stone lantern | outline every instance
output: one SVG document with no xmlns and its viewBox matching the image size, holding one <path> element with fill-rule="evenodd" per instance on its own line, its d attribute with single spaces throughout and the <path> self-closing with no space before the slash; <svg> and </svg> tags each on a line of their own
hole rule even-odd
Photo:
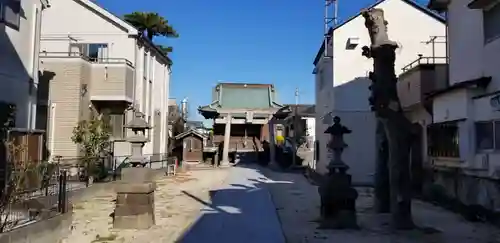
<svg viewBox="0 0 500 243">
<path fill-rule="evenodd" d="M 127 138 L 127 141 L 131 143 L 131 150 L 132 154 L 129 159 L 130 163 L 133 167 L 138 167 L 140 164 L 143 168 L 145 165 L 145 158 L 142 150 L 145 143 L 149 141 L 146 136 L 146 131 L 152 128 L 150 126 L 144 119 L 144 115 L 140 112 L 134 112 L 134 116 L 132 120 L 124 127 L 132 131 L 132 135 Z"/>
<path fill-rule="evenodd" d="M 129 157 L 132 167 L 121 169 L 121 182 L 116 187 L 117 195 L 113 221 L 113 227 L 123 229 L 147 229 L 155 224 L 154 207 L 154 191 L 155 189 L 154 174 L 152 169 L 144 167 L 145 161 L 142 151 L 144 144 L 148 141 L 145 132 L 151 128 L 148 123 L 143 119 L 143 113 L 135 112 L 133 119 L 125 127 L 131 129 L 133 133 L 127 140 L 131 143 L 132 151 L 132 155 Z"/>
<path fill-rule="evenodd" d="M 340 124 L 340 119 L 337 115 L 334 119 L 334 124 L 327 129 L 325 133 L 330 134 L 331 138 L 328 146 L 333 153 L 333 155 L 327 167 L 329 172 L 321 183 L 318 189 L 321 199 L 321 227 L 338 229 L 347 228 L 358 228 L 357 223 L 355 204 L 358 194 L 351 184 L 351 176 L 345 172 L 349 169 L 349 166 L 342 161 L 341 156 L 342 152 L 347 146 L 343 138 L 344 134 L 348 134 L 352 131 Z"/>
</svg>

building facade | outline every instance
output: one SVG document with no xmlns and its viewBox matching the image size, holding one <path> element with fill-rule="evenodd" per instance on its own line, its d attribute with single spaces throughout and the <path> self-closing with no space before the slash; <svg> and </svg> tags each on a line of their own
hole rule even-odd
<svg viewBox="0 0 500 243">
<path fill-rule="evenodd" d="M 273 134 L 270 128 L 269 121 L 273 116 L 276 111 L 284 107 L 276 102 L 276 92 L 274 86 L 270 84 L 219 83 L 213 90 L 212 97 L 212 103 L 198 108 L 199 112 L 207 119 L 213 119 L 213 143 L 221 149 L 221 155 L 217 158 L 221 159 L 221 164 L 228 164 L 230 159 L 229 154 L 234 155 L 233 160 L 242 153 L 252 153 L 262 150 L 262 143 L 264 140 L 269 141 L 273 141 Z"/>
<path fill-rule="evenodd" d="M 433 178 L 435 183 L 445 188 L 449 195 L 467 205 L 479 205 L 496 212 L 500 211 L 500 191 L 497 186 L 500 173 L 500 103 L 500 71 L 496 66 L 500 59 L 496 54 L 500 49 L 500 29 L 498 24 L 500 20 L 500 5 L 498 1 L 460 0 L 431 0 L 428 7 L 447 14 L 449 53 L 449 86 L 437 91 L 432 94 L 433 106 L 433 131 L 436 143 L 433 147 L 432 161 L 435 177 Z"/>
<path fill-rule="evenodd" d="M 332 117 L 338 116 L 342 119 L 342 123 L 354 132 L 345 137 L 346 143 L 350 146 L 343 152 L 343 159 L 351 167 L 350 172 L 355 183 L 372 183 L 375 164 L 375 118 L 370 109 L 368 99 L 370 95 L 369 86 L 372 82 L 368 78 L 368 73 L 372 70 L 373 60 L 368 59 L 361 55 L 363 46 L 370 46 L 370 41 L 364 18 L 359 13 L 330 29 L 329 34 L 334 37 L 329 38 L 326 52 L 324 42 L 314 59 L 314 68 L 316 92 L 316 145 L 318 158 L 316 164 L 317 171 L 325 174 L 330 155 L 327 146 L 329 136 L 323 132 L 333 123 Z M 445 27 L 444 20 L 438 15 L 412 1 L 406 0 L 382 0 L 370 6 L 383 9 L 388 25 L 389 38 L 399 43 L 399 47 L 396 53 L 396 60 L 395 67 L 397 76 L 402 73 L 402 68 L 417 59 L 419 54 L 428 57 L 437 57 L 445 55 L 445 45 L 433 45 L 428 42 L 433 36 L 445 36 Z M 418 23 L 419 28 L 410 28 Z"/>
<path fill-rule="evenodd" d="M 52 156 L 76 157 L 80 154 L 77 146 L 71 141 L 72 131 L 79 121 L 88 119 L 92 110 L 100 113 L 109 112 L 112 124 L 115 156 L 130 156 L 130 144 L 126 141 L 127 132 L 124 126 L 132 118 L 134 110 L 141 112 L 152 128 L 147 134 L 148 140 L 143 149 L 146 155 L 156 156 L 167 152 L 168 134 L 168 106 L 171 60 L 149 40 L 141 35 L 135 28 L 90 0 L 53 0 L 50 9 L 45 15 L 42 30 L 40 54 L 41 58 L 40 70 L 45 83 L 45 99 L 48 134 L 48 146 Z"/>
<path fill-rule="evenodd" d="M 28 0 L 24 1 L 0 1 L 0 101 L 5 105 L 10 104 L 16 107 L 15 127 L 26 129 L 35 129 L 37 121 L 37 105 L 38 71 L 40 37 L 42 18 L 42 14 L 49 6 L 47 0 Z"/>
</svg>

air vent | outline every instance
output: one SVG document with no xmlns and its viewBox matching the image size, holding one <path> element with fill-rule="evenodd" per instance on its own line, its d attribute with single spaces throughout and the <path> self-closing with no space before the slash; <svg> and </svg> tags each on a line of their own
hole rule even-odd
<svg viewBox="0 0 500 243">
<path fill-rule="evenodd" d="M 359 44 L 359 38 L 357 37 L 351 37 L 349 38 L 348 39 L 346 45 L 346 49 L 351 50 L 356 48 Z"/>
</svg>

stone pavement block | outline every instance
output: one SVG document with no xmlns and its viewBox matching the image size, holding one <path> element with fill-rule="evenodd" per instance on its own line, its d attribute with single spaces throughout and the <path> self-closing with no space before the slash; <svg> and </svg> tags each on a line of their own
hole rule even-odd
<svg viewBox="0 0 500 243">
<path fill-rule="evenodd" d="M 145 193 L 150 193 L 154 191 L 156 187 L 156 186 L 155 182 L 147 183 L 128 183 L 120 182 L 122 183 L 117 183 L 115 186 L 115 191 L 118 193 L 124 193 L 122 194 L 129 193 L 134 193 L 138 194 Z"/>
<path fill-rule="evenodd" d="M 119 204 L 137 205 L 152 204 L 154 203 L 154 194 L 152 193 L 143 194 L 135 193 L 118 193 L 117 196 L 116 203 Z"/>
<path fill-rule="evenodd" d="M 153 182 L 155 178 L 154 173 L 155 171 L 149 168 L 141 167 L 127 167 L 122 169 L 121 174 L 121 180 L 127 182 L 132 183 L 136 183 Z"/>
<path fill-rule="evenodd" d="M 115 229 L 148 229 L 155 224 L 154 212 L 148 209 L 141 210 L 136 207 L 130 210 L 134 212 L 128 212 L 122 216 L 115 216 L 113 224 Z M 128 209 L 121 208 L 119 209 L 123 211 Z"/>
</svg>

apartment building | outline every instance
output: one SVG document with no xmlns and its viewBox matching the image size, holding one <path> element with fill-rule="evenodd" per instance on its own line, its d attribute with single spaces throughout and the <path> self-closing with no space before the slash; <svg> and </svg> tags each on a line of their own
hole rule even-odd
<svg viewBox="0 0 500 243">
<path fill-rule="evenodd" d="M 375 138 L 376 119 L 371 109 L 368 101 L 370 94 L 369 86 L 373 82 L 368 78 L 368 74 L 373 68 L 373 61 L 361 55 L 363 46 L 370 46 L 370 39 L 365 24 L 365 20 L 359 13 L 332 28 L 328 34 L 333 37 L 329 39 L 325 49 L 324 41 L 320 47 L 314 60 L 314 68 L 316 92 L 316 126 L 317 172 L 326 173 L 331 154 L 327 146 L 330 136 L 324 133 L 327 128 L 332 125 L 334 116 L 339 116 L 344 124 L 354 132 L 345 136 L 345 141 L 349 146 L 343 153 L 343 159 L 350 167 L 350 173 L 355 183 L 372 184 L 375 170 L 376 149 Z M 428 41 L 437 36 L 444 36 L 446 28 L 442 17 L 414 1 L 406 0 L 379 0 L 367 8 L 381 8 L 388 23 L 388 33 L 391 39 L 397 42 L 399 46 L 396 52 L 395 70 L 397 75 L 404 73 L 403 69 L 420 57 L 430 57 L 437 62 L 446 62 L 443 58 L 446 49 L 444 44 L 434 45 Z M 419 28 L 410 28 L 418 23 Z"/>
<path fill-rule="evenodd" d="M 144 154 L 151 155 L 165 154 L 167 150 L 168 124 L 168 104 L 171 60 L 149 40 L 139 34 L 138 30 L 90 0 L 52 0 L 50 10 L 45 13 L 42 28 L 40 53 L 41 59 L 40 70 L 44 82 L 45 96 L 41 98 L 46 106 L 48 125 L 48 146 L 52 156 L 75 157 L 79 155 L 78 147 L 71 141 L 72 131 L 79 121 L 89 118 L 91 110 L 99 112 L 110 111 L 113 130 L 114 150 L 116 156 L 130 156 L 130 144 L 126 141 L 127 133 L 123 126 L 132 118 L 132 111 L 141 111 L 152 128 L 147 135 L 149 139 L 143 149 Z"/>
<path fill-rule="evenodd" d="M 35 129 L 37 109 L 36 97 L 38 84 L 38 53 L 42 15 L 42 12 L 49 6 L 47 0 L 8 0 L 4 1 L 0 1 L 0 104 L 2 107 L 0 112 L 5 112 L 8 110 L 7 106 L 12 105 L 16 110 L 14 127 L 25 129 Z"/>
</svg>

